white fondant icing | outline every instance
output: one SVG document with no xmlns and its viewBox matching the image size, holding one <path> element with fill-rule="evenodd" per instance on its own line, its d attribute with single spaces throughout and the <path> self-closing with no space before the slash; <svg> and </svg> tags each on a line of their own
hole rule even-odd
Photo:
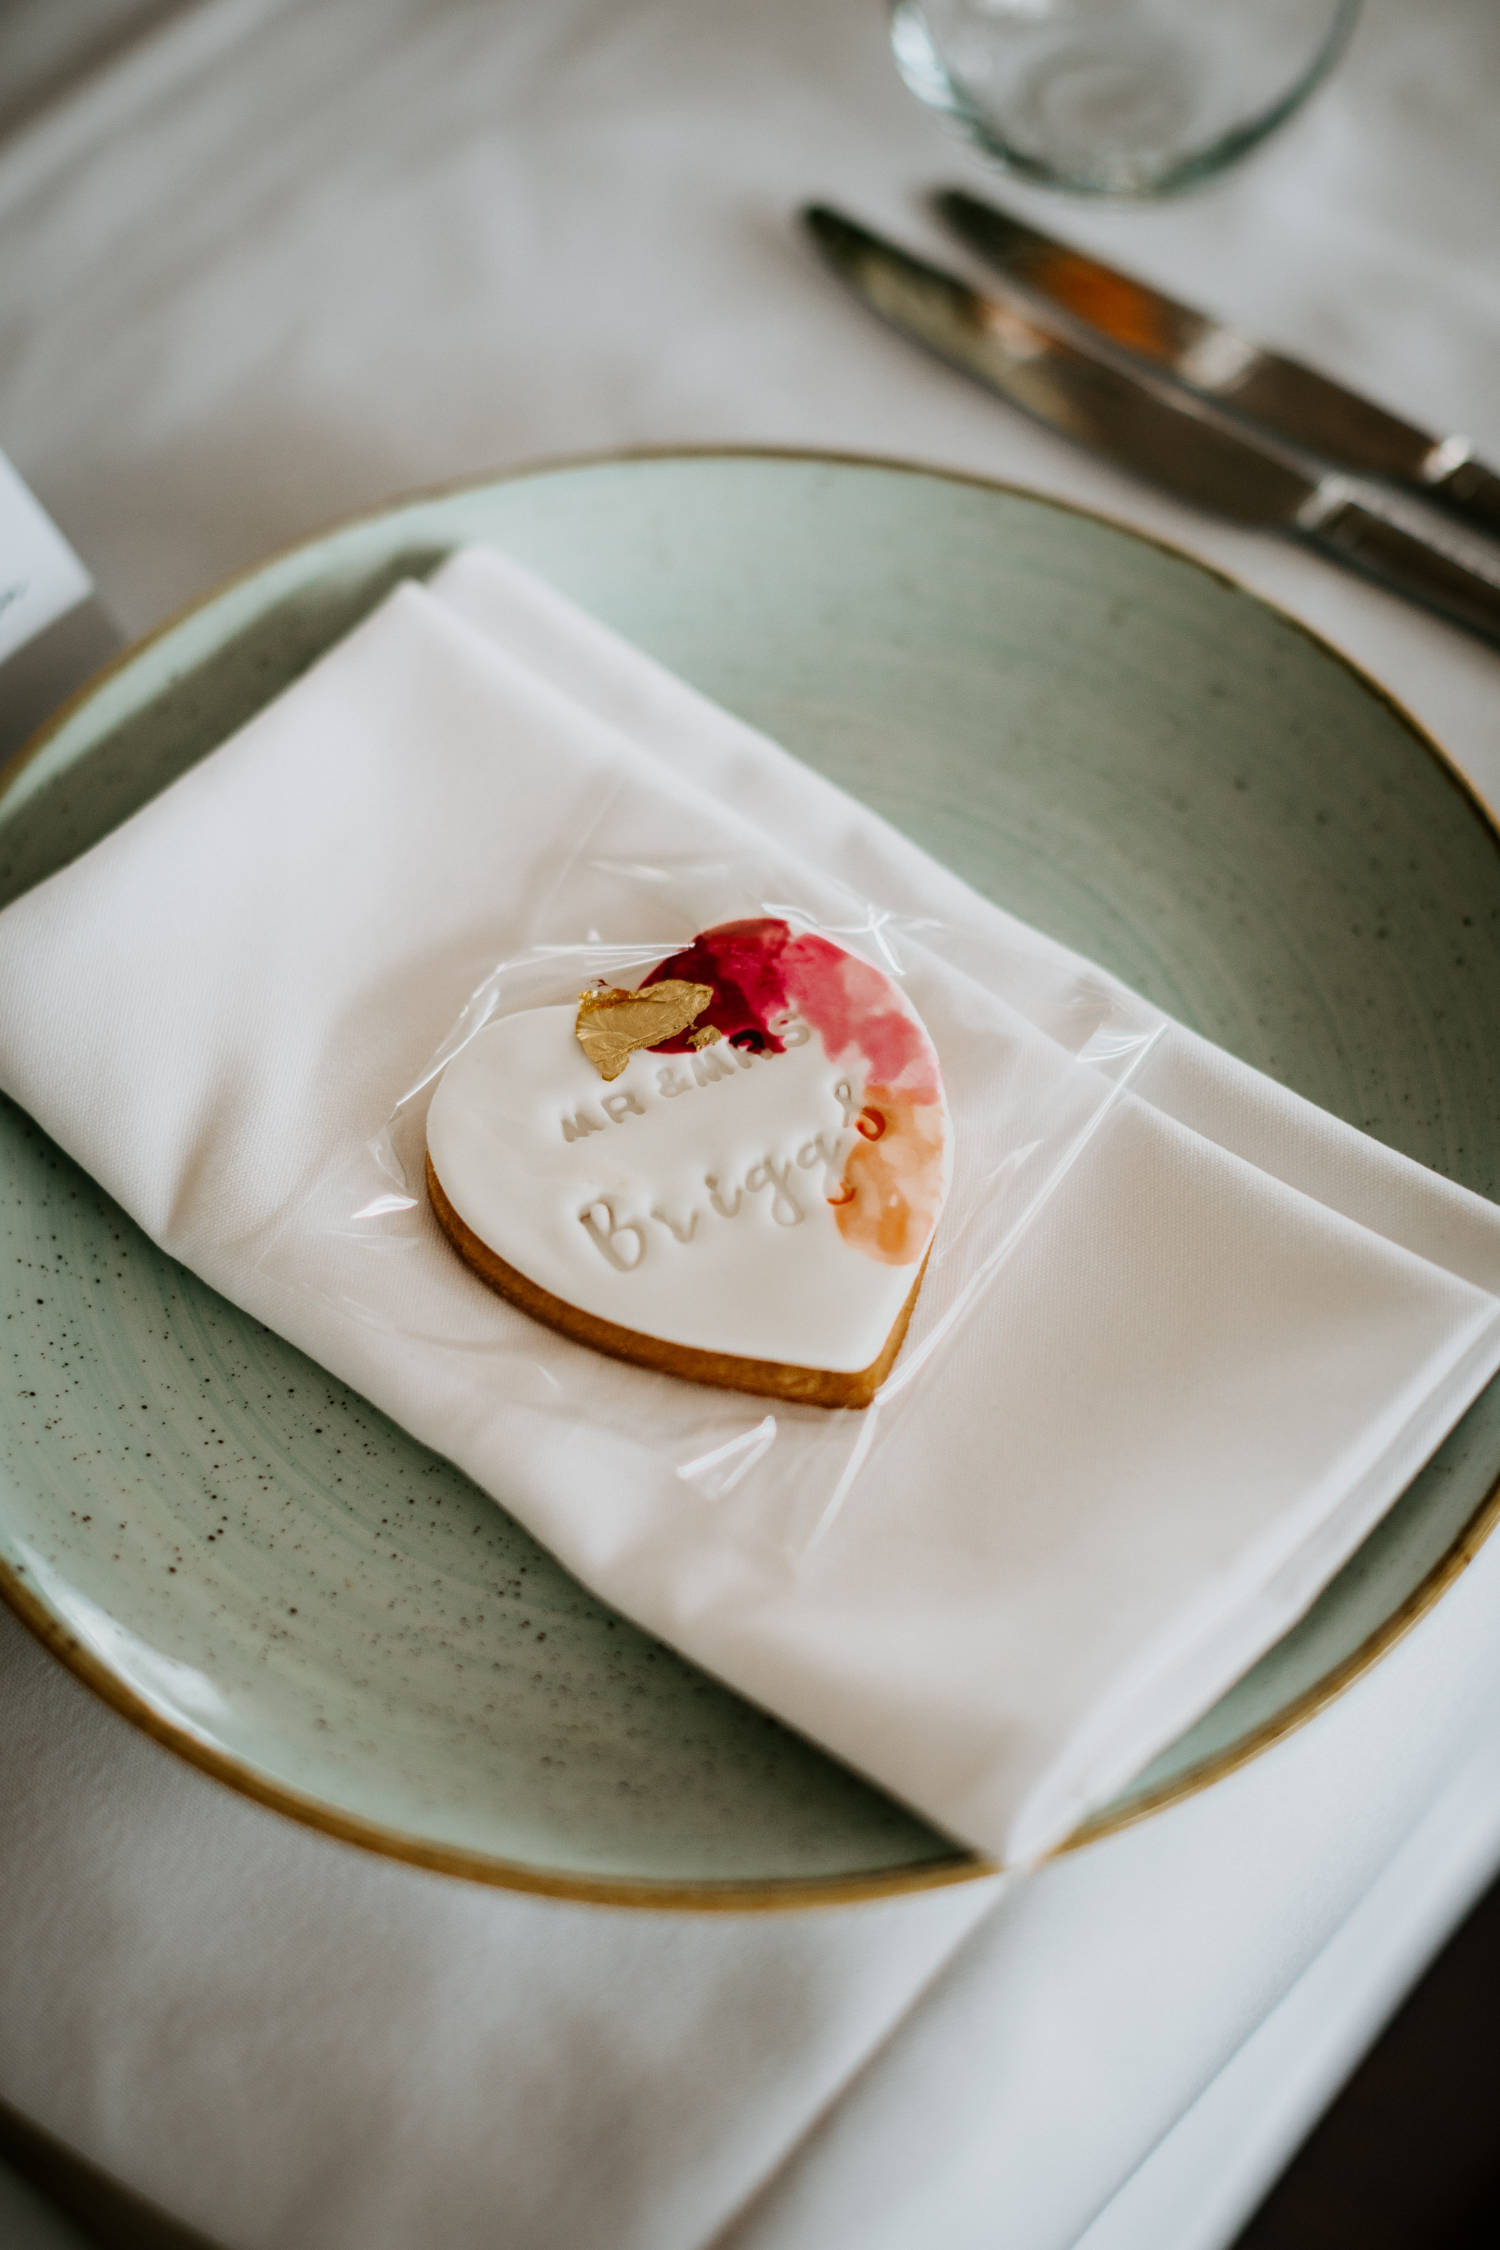
<svg viewBox="0 0 1500 2250">
<path fill-rule="evenodd" d="M 517 1013 L 486 1026 L 448 1065 L 434 1094 L 427 1122 L 428 1147 L 440 1184 L 460 1217 L 501 1259 L 569 1305 L 666 1343 L 836 1372 L 859 1371 L 877 1358 L 916 1279 L 915 1265 L 882 1265 L 845 1242 L 827 1198 L 837 1189 L 864 1083 L 847 1054 L 831 1062 L 818 1037 L 806 1037 L 783 1053 L 750 1056 L 722 1041 L 685 1056 L 637 1051 L 607 1089 L 577 1044 L 573 1005 Z"/>
</svg>

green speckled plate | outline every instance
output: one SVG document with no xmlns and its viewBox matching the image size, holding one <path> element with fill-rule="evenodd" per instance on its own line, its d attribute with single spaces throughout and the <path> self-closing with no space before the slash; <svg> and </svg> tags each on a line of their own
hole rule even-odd
<svg viewBox="0 0 1500 2250">
<path fill-rule="evenodd" d="M 874 805 L 976 884 L 1315 1101 L 1487 1194 L 1500 1165 L 1500 847 L 1493 829 L 1426 740 L 1378 690 L 1291 622 L 1184 558 L 1094 519 L 1016 492 L 892 465 L 722 453 L 576 463 L 400 504 L 297 549 L 209 600 L 137 651 L 64 715 L 0 796 L 0 898 L 77 852 L 223 736 L 369 607 L 393 580 L 467 541 L 493 542 Z M 155 1251 L 16 1111 L 0 1106 L 0 1580 L 22 1615 L 117 1705 L 211 1770 L 290 1812 L 372 1847 L 484 1879 L 609 1900 L 742 1906 L 844 1898 L 984 1872 L 896 1806 L 596 1604 L 459 1475 Z M 1500 1454 L 1500 1397 L 1481 1402 L 1305 1621 L 1090 1829 L 1108 1828 L 1204 1783 L 1316 1707 L 1429 1602 L 1487 1526 Z"/>
</svg>

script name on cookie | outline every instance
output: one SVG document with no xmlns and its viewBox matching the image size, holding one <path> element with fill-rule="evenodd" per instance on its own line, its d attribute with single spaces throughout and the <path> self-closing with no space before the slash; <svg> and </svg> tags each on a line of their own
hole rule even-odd
<svg viewBox="0 0 1500 2250">
<path fill-rule="evenodd" d="M 841 1173 L 852 1136 L 878 1130 L 878 1121 L 863 1109 L 857 1089 L 848 1078 L 834 1074 L 827 1083 L 827 1097 L 841 1119 L 838 1127 L 802 1122 L 729 1175 L 704 1171 L 702 1198 L 672 1209 L 658 1199 L 644 1212 L 608 1195 L 592 1197 L 577 1213 L 588 1240 L 611 1267 L 620 1272 L 636 1271 L 650 1251 L 654 1227 L 663 1231 L 656 1239 L 686 1245 L 703 1239 L 699 1229 L 758 1210 L 783 1229 L 801 1226 L 822 1204 L 838 1205 L 846 1195 Z M 688 1094 L 777 1066 L 778 1054 L 720 1041 L 690 1054 L 665 1056 L 651 1079 L 560 1113 L 559 1132 L 567 1143 L 651 1116 Z M 810 1032 L 799 1019 L 788 1017 L 776 1022 L 775 1033 L 787 1050 L 806 1044 Z"/>
</svg>

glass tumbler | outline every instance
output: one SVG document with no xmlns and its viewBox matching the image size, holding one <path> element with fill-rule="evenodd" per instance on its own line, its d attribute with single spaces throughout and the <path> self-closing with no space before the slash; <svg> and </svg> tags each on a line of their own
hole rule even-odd
<svg viewBox="0 0 1500 2250">
<path fill-rule="evenodd" d="M 1034 182 L 1085 192 L 1141 196 L 1171 192 L 1211 176 L 1249 150 L 1286 120 L 1332 67 L 1353 28 L 1361 0 L 895 0 L 891 39 L 899 69 L 913 93 L 959 120 L 994 161 Z"/>
</svg>

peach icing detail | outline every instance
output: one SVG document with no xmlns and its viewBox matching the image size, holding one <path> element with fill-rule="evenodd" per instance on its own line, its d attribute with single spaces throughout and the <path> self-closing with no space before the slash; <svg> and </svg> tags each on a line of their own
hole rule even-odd
<svg viewBox="0 0 1500 2250">
<path fill-rule="evenodd" d="M 831 1058 L 857 1052 L 867 1071 L 862 1108 L 837 1195 L 830 1197 L 842 1239 L 879 1263 L 915 1264 L 926 1254 L 945 1198 L 947 1167 L 947 1126 L 936 1054 L 925 1031 L 884 973 L 817 936 L 804 935 L 789 942 L 781 959 L 789 1002 L 818 1032 Z"/>
<path fill-rule="evenodd" d="M 913 1098 L 886 1087 L 871 1086 L 866 1097 L 885 1114 L 887 1130 L 875 1140 L 857 1136 L 846 1161 L 839 1195 L 833 1198 L 839 1230 L 846 1242 L 879 1262 L 896 1265 L 915 1263 L 925 1254 L 941 1210 L 945 1186 L 946 1129 L 942 1107 L 929 1100 Z"/>
</svg>

